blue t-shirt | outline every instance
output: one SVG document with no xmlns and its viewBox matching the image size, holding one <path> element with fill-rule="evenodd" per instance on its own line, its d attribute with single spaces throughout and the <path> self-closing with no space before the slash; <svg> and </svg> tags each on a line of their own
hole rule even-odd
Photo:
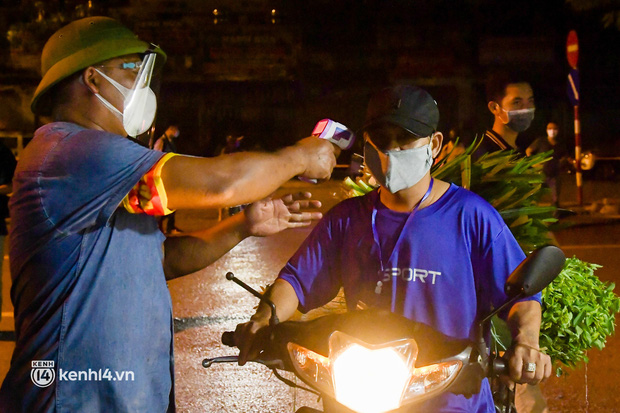
<svg viewBox="0 0 620 413">
<path fill-rule="evenodd" d="M 13 281 L 11 296 L 15 310 L 16 346 L 9 371 L 0 390 L 0 411 L 116 412 L 133 411 L 165 412 L 173 399 L 172 306 L 162 267 L 164 235 L 159 231 L 155 217 L 131 214 L 118 207 L 123 198 L 139 180 L 165 154 L 142 147 L 126 138 L 110 133 L 83 128 L 71 123 L 52 123 L 39 128 L 18 163 L 10 207 L 12 217 L 10 262 Z M 34 385 L 47 383 L 38 364 L 33 367 L 33 361 L 53 361 L 55 379 L 47 388 Z"/>
<path fill-rule="evenodd" d="M 475 339 L 475 329 L 477 317 L 502 304 L 506 298 L 503 287 L 508 276 L 524 259 L 525 255 L 497 211 L 479 196 L 452 184 L 447 192 L 433 204 L 418 211 L 408 220 L 410 214 L 393 211 L 381 204 L 376 190 L 365 196 L 345 200 L 329 211 L 282 270 L 279 277 L 289 282 L 296 292 L 302 310 L 306 311 L 327 304 L 343 286 L 348 309 L 353 310 L 361 302 L 369 306 L 387 308 L 410 319 L 427 324 L 446 335 L 458 339 Z M 434 411 L 494 412 L 491 393 L 486 379 L 480 393 L 469 399 L 449 393 L 432 402 Z M 376 210 L 376 232 L 380 248 L 375 241 L 372 222 L 373 210 Z"/>
</svg>

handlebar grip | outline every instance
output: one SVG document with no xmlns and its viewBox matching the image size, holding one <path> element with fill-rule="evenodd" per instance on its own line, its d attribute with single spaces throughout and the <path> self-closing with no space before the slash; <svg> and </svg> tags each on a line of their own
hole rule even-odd
<svg viewBox="0 0 620 413">
<path fill-rule="evenodd" d="M 224 345 L 231 347 L 235 347 L 234 340 L 234 338 L 235 332 L 231 331 L 227 331 L 222 334 L 222 336 L 221 340 Z"/>
<path fill-rule="evenodd" d="M 502 357 L 498 357 L 493 360 L 493 364 L 492 369 L 494 374 L 498 376 L 507 375 L 509 374 L 509 368 L 508 361 Z"/>
</svg>

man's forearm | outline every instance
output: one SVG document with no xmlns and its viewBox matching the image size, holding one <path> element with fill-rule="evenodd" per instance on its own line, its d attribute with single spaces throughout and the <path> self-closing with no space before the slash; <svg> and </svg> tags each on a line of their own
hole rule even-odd
<svg viewBox="0 0 620 413">
<path fill-rule="evenodd" d="M 163 166 L 162 175 L 168 199 L 168 208 L 173 209 L 217 208 L 248 203 L 268 196 L 289 179 L 304 172 L 306 167 L 306 161 L 301 151 L 293 146 L 281 150 L 273 154 L 265 153 L 238 153 L 212 158 L 198 158 L 179 156 L 172 158 Z"/>
<path fill-rule="evenodd" d="M 267 297 L 275 304 L 277 317 L 281 321 L 285 321 L 291 318 L 297 309 L 299 302 L 294 288 L 286 281 L 277 278 L 267 292 Z M 250 317 L 252 321 L 267 323 L 271 315 L 271 310 L 269 306 L 261 302 L 254 316 Z"/>
<path fill-rule="evenodd" d="M 513 306 L 509 313 L 507 322 L 512 334 L 513 342 L 523 344 L 538 349 L 539 347 L 539 337 L 541 321 L 541 305 L 536 301 L 527 301 L 519 302 Z"/>
<path fill-rule="evenodd" d="M 247 229 L 244 213 L 242 212 L 227 219 L 206 230 L 188 234 L 187 236 L 171 237 L 167 238 L 164 244 L 164 271 L 168 280 L 192 273 L 202 269 L 213 263 L 244 239 L 250 235 Z"/>
</svg>

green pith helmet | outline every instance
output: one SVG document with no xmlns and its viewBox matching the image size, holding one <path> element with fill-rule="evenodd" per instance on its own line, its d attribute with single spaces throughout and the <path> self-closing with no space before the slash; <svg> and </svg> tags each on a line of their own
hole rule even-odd
<svg viewBox="0 0 620 413">
<path fill-rule="evenodd" d="M 43 115 L 49 114 L 51 100 L 48 92 L 59 82 L 77 72 L 97 63 L 120 56 L 144 53 L 150 50 L 157 53 L 156 66 L 161 67 L 166 59 L 166 54 L 159 48 L 141 40 L 132 32 L 116 20 L 106 17 L 89 17 L 75 21 L 60 29 L 52 35 L 43 48 L 41 60 L 41 67 L 42 79 L 37 88 L 31 103 L 31 109 L 33 113 Z"/>
</svg>

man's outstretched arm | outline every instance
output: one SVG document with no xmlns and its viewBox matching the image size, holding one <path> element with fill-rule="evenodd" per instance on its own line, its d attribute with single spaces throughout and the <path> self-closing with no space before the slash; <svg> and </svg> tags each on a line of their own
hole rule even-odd
<svg viewBox="0 0 620 413">
<path fill-rule="evenodd" d="M 336 163 L 336 146 L 325 140 L 309 137 L 292 146 L 280 150 L 274 153 L 261 153 L 245 152 L 210 158 L 202 158 L 183 156 L 175 156 L 163 165 L 161 177 L 167 194 L 168 206 L 169 210 L 182 209 L 217 208 L 253 202 L 269 195 L 290 179 L 299 175 L 307 178 L 328 179 Z"/>
</svg>

